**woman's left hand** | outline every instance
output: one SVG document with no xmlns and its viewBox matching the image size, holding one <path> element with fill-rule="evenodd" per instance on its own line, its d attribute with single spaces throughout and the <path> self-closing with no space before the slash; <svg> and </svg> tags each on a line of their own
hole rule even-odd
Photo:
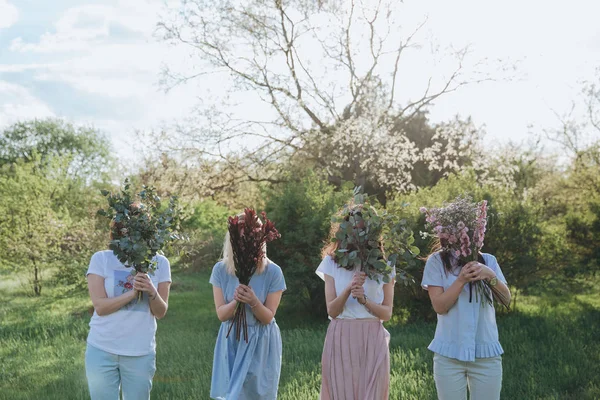
<svg viewBox="0 0 600 400">
<path fill-rule="evenodd" d="M 142 292 L 146 292 L 151 299 L 157 294 L 157 290 L 149 276 L 147 274 L 138 272 L 134 279 L 133 285 L 135 290 Z"/>
<path fill-rule="evenodd" d="M 256 295 L 251 287 L 244 285 L 240 284 L 237 289 L 237 300 L 241 301 L 244 303 L 248 304 L 252 307 L 256 306 L 259 301 Z"/>
<path fill-rule="evenodd" d="M 475 261 L 467 264 L 462 268 L 470 267 L 473 272 L 471 277 L 471 281 L 475 281 L 494 278 L 497 275 L 490 268 L 485 265 Z"/>
<path fill-rule="evenodd" d="M 364 302 L 364 298 L 365 292 L 364 287 L 361 285 L 354 285 L 356 286 L 352 286 L 351 293 L 352 296 L 357 299 L 360 303 Z"/>
</svg>

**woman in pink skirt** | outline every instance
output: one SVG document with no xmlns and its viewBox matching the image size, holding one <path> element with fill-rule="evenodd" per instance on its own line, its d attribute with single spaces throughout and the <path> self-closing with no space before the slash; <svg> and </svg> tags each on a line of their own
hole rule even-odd
<svg viewBox="0 0 600 400">
<path fill-rule="evenodd" d="M 389 283 L 378 282 L 368 278 L 364 272 L 342 267 L 335 262 L 335 253 L 340 246 L 340 241 L 331 241 L 323 250 L 323 259 L 316 272 L 325 282 L 325 291 L 328 315 L 331 321 L 327 330 L 322 357 L 322 369 L 321 400 L 377 400 L 388 399 L 389 395 L 390 369 L 389 352 L 389 334 L 382 325 L 382 321 L 387 321 L 391 318 L 394 292 L 395 269 L 392 270 Z M 360 206 L 354 206 L 346 217 L 360 213 Z M 332 238 L 336 237 L 337 229 L 332 225 Z"/>
</svg>

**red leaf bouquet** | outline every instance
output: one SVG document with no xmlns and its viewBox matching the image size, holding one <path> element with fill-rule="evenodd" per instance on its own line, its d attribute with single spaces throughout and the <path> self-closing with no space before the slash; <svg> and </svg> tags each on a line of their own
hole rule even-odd
<svg viewBox="0 0 600 400">
<path fill-rule="evenodd" d="M 264 212 L 261 213 L 262 221 L 258 216 L 255 210 L 246 207 L 243 214 L 229 217 L 228 222 L 228 230 L 230 237 L 235 268 L 235 272 L 240 284 L 248 285 L 252 277 L 260 264 L 266 256 L 266 244 L 281 237 L 272 221 L 268 220 Z M 244 304 L 238 302 L 233 319 L 228 331 L 227 338 L 235 324 L 236 330 L 236 338 L 239 342 L 243 330 L 245 342 L 248 342 L 248 333 L 246 315 L 246 308 Z"/>
</svg>

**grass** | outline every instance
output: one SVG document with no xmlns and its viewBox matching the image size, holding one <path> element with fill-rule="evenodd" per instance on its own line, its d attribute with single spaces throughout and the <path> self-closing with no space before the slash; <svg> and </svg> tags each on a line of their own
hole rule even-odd
<svg viewBox="0 0 600 400">
<path fill-rule="evenodd" d="M 560 285 L 550 286 L 549 291 L 520 298 L 518 312 L 499 317 L 501 341 L 505 349 L 502 399 L 576 399 L 600 399 L 600 290 L 578 285 L 567 292 Z M 88 399 L 83 360 L 91 305 L 85 294 L 62 296 L 48 288 L 42 298 L 25 297 L 21 287 L 4 279 L 0 287 L 0 399 Z M 160 322 L 157 337 L 157 367 L 152 394 L 153 399 L 208 399 L 213 349 L 219 323 L 214 313 L 208 273 L 186 274 L 175 274 L 168 316 Z M 433 335 L 435 325 L 431 323 L 387 326 L 391 334 L 391 399 L 419 400 L 436 398 L 432 374 L 432 355 L 426 348 Z M 286 320 L 286 315 L 278 314 L 278 322 L 282 332 L 284 349 L 279 398 L 285 400 L 317 399 L 320 382 L 320 357 L 327 323 L 311 323 L 304 326 L 296 321 Z"/>
</svg>

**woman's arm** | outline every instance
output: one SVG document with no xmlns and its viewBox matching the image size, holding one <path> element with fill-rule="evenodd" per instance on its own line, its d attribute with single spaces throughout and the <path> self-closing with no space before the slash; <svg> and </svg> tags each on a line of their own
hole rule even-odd
<svg viewBox="0 0 600 400">
<path fill-rule="evenodd" d="M 475 274 L 473 280 L 473 281 L 482 280 L 490 281 L 494 278 L 498 278 L 496 274 L 492 269 L 485 265 L 477 262 L 473 262 L 473 270 Z M 497 284 L 496 282 L 495 288 L 507 299 L 507 303 L 510 304 L 511 296 L 510 290 L 505 283 L 497 279 Z"/>
<path fill-rule="evenodd" d="M 251 287 L 243 285 L 239 285 L 234 297 L 239 301 L 246 304 L 249 304 L 253 313 L 257 320 L 266 325 L 271 322 L 275 315 L 282 296 L 283 290 L 276 291 L 268 294 L 264 304 L 259 301 Z"/>
<path fill-rule="evenodd" d="M 168 300 L 171 282 L 168 281 L 159 283 L 157 290 L 148 274 L 137 273 L 134 279 L 134 289 L 142 292 L 146 292 L 148 296 L 150 309 L 152 313 L 157 319 L 161 319 L 166 315 L 168 307 Z"/>
<path fill-rule="evenodd" d="M 152 313 L 157 319 L 161 319 L 166 315 L 168 308 L 168 301 L 170 289 L 171 282 L 162 282 L 158 284 L 158 288 L 154 295 L 149 298 L 150 308 Z"/>
<path fill-rule="evenodd" d="M 88 282 L 88 288 L 93 305 L 94 308 L 99 316 L 105 316 L 114 313 L 133 300 L 137 298 L 138 292 L 137 290 L 131 290 L 116 297 L 108 298 L 104 285 L 104 277 L 94 274 L 88 274 L 87 278 Z"/>
<path fill-rule="evenodd" d="M 353 278 L 351 283 L 337 296 L 335 285 L 335 279 L 331 276 L 326 274 L 324 275 L 325 281 L 325 293 L 328 315 L 332 318 L 337 318 L 342 312 L 347 300 L 351 293 L 352 286 L 362 286 L 366 279 L 366 274 L 361 272 L 362 273 L 356 273 Z"/>
<path fill-rule="evenodd" d="M 253 306 L 251 304 L 252 311 L 256 318 L 264 324 L 269 324 L 273 318 L 274 318 L 282 297 L 283 290 L 278 291 L 274 292 L 268 294 L 264 304 L 259 302 Z"/>
<path fill-rule="evenodd" d="M 383 321 L 390 321 L 392 314 L 393 307 L 394 287 L 395 281 L 393 278 L 390 282 L 383 285 L 384 297 L 382 304 L 377 304 L 364 296 L 364 286 L 357 287 L 353 287 L 352 294 L 357 297 L 359 304 L 364 305 L 367 310 L 373 315 Z"/>
<path fill-rule="evenodd" d="M 461 292 L 466 284 L 475 280 L 478 272 L 471 263 L 469 263 L 461 268 L 460 274 L 450 287 L 446 290 L 439 286 L 428 286 L 428 292 L 435 312 L 441 315 L 446 314 L 455 304 Z"/>
<path fill-rule="evenodd" d="M 218 319 L 222 322 L 232 319 L 234 315 L 237 302 L 235 299 L 228 303 L 225 302 L 224 296 L 221 288 L 213 285 L 213 295 L 216 312 Z"/>
</svg>

